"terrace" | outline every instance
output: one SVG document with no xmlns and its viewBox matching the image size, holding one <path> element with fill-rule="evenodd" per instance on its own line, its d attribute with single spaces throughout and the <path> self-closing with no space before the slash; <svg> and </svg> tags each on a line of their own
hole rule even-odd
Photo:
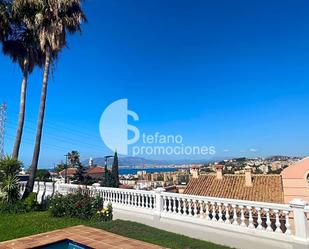
<svg viewBox="0 0 309 249">
<path fill-rule="evenodd" d="M 98 195 L 104 198 L 105 203 L 112 202 L 114 211 L 114 218 L 138 222 L 157 228 L 198 239 L 209 241 L 219 244 L 239 248 L 246 248 L 249 242 L 251 248 L 259 248 L 263 247 L 270 248 L 308 248 L 309 243 L 307 215 L 309 209 L 305 202 L 298 200 L 294 200 L 287 204 L 280 204 L 208 197 L 169 193 L 160 188 L 153 191 L 128 190 L 122 189 L 98 187 L 88 187 L 69 184 L 59 184 L 36 182 L 34 191 L 38 192 L 38 200 L 54 194 L 57 192 L 62 194 L 73 193 L 80 189 L 87 192 L 91 195 Z M 24 185 L 21 185 L 22 192 Z"/>
</svg>

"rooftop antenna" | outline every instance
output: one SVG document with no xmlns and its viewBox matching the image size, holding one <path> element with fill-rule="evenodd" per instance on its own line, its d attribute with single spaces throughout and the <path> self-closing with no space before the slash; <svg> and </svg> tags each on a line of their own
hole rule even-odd
<svg viewBox="0 0 309 249">
<path fill-rule="evenodd" d="M 0 158 L 1 160 L 4 156 L 4 147 L 5 129 L 6 115 L 7 105 L 4 103 L 0 105 Z"/>
</svg>

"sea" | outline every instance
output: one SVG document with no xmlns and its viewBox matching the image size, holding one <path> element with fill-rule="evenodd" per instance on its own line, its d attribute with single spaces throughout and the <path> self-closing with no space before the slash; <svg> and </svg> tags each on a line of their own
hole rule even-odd
<svg viewBox="0 0 309 249">
<path fill-rule="evenodd" d="M 162 172 L 172 172 L 177 171 L 177 168 L 143 168 L 135 169 L 137 168 L 132 169 L 126 168 L 120 168 L 119 171 L 119 175 L 135 174 L 139 171 L 146 171 L 147 173 Z"/>
</svg>

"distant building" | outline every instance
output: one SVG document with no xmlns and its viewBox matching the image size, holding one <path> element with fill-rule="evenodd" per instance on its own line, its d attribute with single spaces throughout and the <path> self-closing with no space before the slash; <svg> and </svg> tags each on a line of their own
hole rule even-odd
<svg viewBox="0 0 309 249">
<path fill-rule="evenodd" d="M 206 196 L 222 198 L 237 199 L 255 201 L 278 203 L 284 203 L 284 198 L 282 180 L 281 175 L 261 175 L 251 173 L 251 167 L 247 166 L 244 174 L 222 174 L 223 165 L 216 165 L 216 174 L 210 174 L 200 175 L 198 167 L 192 170 L 192 178 L 189 182 L 183 193 L 185 194 Z"/>
<path fill-rule="evenodd" d="M 88 176 L 92 178 L 93 179 L 98 180 L 103 178 L 103 173 L 104 175 L 105 170 L 103 166 L 94 166 L 96 167 L 91 167 L 85 172 L 85 176 Z"/>
<path fill-rule="evenodd" d="M 67 178 L 68 181 L 67 182 L 72 179 L 75 174 L 77 173 L 77 169 L 75 168 L 68 168 L 66 169 L 65 169 L 59 172 L 59 176 L 64 179 Z"/>
<path fill-rule="evenodd" d="M 284 169 L 281 173 L 283 184 L 284 195 L 285 203 L 287 203 L 292 200 L 297 198 L 302 199 L 308 202 L 309 202 L 309 188 L 308 184 L 309 168 L 309 157 L 307 157 L 295 163 Z"/>
</svg>

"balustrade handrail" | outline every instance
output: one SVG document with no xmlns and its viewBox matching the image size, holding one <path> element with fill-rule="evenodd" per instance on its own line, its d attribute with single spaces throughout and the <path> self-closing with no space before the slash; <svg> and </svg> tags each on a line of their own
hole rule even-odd
<svg viewBox="0 0 309 249">
<path fill-rule="evenodd" d="M 251 206 L 261 208 L 274 209 L 278 209 L 286 211 L 290 211 L 293 209 L 287 204 L 281 204 L 264 202 L 260 202 L 245 200 L 234 199 L 222 198 L 206 196 L 191 195 L 175 193 L 166 192 L 162 192 L 161 195 L 164 196 L 171 197 L 175 197 L 183 199 L 196 199 L 205 201 L 209 202 L 213 202 L 227 204 L 233 204 L 241 206 Z M 308 210 L 309 212 L 309 208 L 308 206 Z"/>
</svg>

